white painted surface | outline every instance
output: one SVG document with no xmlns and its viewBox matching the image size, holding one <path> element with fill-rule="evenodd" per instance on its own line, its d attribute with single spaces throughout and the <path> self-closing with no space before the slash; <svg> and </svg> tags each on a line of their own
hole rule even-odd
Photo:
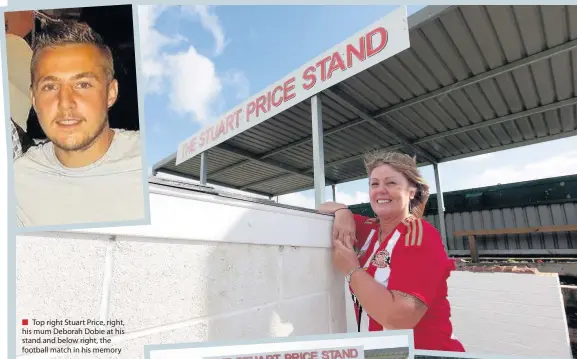
<svg viewBox="0 0 577 359">
<path fill-rule="evenodd" d="M 202 129 L 192 136 L 179 144 L 176 159 L 177 165 L 222 142 L 264 121 L 322 91 L 356 74 L 381 62 L 410 47 L 406 6 L 401 6 L 373 24 L 355 34 L 338 45 L 314 58 L 293 72 L 268 87 L 230 111 L 214 124 Z M 315 65 L 338 51 L 344 63 L 347 67 L 347 45 L 359 46 L 359 39 L 380 28 L 384 28 L 388 35 L 386 39 L 385 47 L 371 56 L 367 53 L 365 58 L 362 62 L 353 56 L 352 66 L 345 69 L 332 72 L 331 76 L 322 81 L 319 73 L 323 70 Z M 289 100 L 258 114 L 254 113 L 249 116 L 249 104 L 258 103 L 257 99 L 262 96 L 267 97 L 269 92 L 273 92 L 279 86 L 286 90 L 294 85 L 294 89 L 287 90 L 287 97 L 294 96 Z M 306 70 L 311 66 L 317 69 L 311 73 L 317 76 L 312 88 L 304 88 L 310 83 L 305 77 Z M 221 133 L 213 139 L 207 132 L 218 131 L 220 123 L 227 132 Z M 381 40 L 380 34 L 371 37 L 375 47 Z M 331 64 L 332 60 L 325 64 L 327 70 Z M 283 85 L 290 83 L 289 88 Z M 212 138 L 205 142 L 206 138 Z"/>
<path fill-rule="evenodd" d="M 77 233 L 119 235 L 137 238 L 160 238 L 193 241 L 223 242 L 331 248 L 330 238 L 325 234 L 330 232 L 332 224 L 332 217 L 324 215 L 224 198 L 214 195 L 177 189 L 168 189 L 162 186 L 151 184 L 150 189 L 151 225 L 102 228 L 69 231 Z"/>
<path fill-rule="evenodd" d="M 124 319 L 126 334 L 113 338 L 115 346 L 123 348 L 120 358 L 143 358 L 143 344 L 227 340 L 346 332 L 345 307 L 342 278 L 332 270 L 328 236 L 331 226 L 330 217 L 193 193 L 193 199 L 158 194 L 151 195 L 153 224 L 146 226 L 100 229 L 88 233 L 70 232 L 25 235 L 17 237 L 17 333 L 21 333 L 21 318 L 51 319 L 76 318 Z M 17 334 L 17 349 L 20 354 L 20 335 Z M 116 240 L 111 240 L 109 234 L 117 235 Z"/>
<path fill-rule="evenodd" d="M 449 279 L 449 300 L 451 304 L 454 333 L 463 344 L 468 353 L 477 354 L 502 354 L 524 356 L 572 358 L 559 279 L 557 275 L 543 275 L 500 273 L 479 273 L 455 271 Z M 352 310 L 352 302 L 346 286 L 347 321 L 348 332 L 357 332 L 356 322 Z"/>
<path fill-rule="evenodd" d="M 383 335 L 358 338 L 328 339 L 309 341 L 280 342 L 268 344 L 253 344 L 229 346 L 212 346 L 193 348 L 188 348 L 170 349 L 167 345 L 167 348 L 150 350 L 150 359 L 196 359 L 219 356 L 220 357 L 229 356 L 227 357 L 248 356 L 261 353 L 274 353 L 290 351 L 298 351 L 350 347 L 364 347 L 364 350 L 368 350 L 388 348 L 399 348 L 402 350 L 409 347 L 409 335 L 392 335 L 383 333 Z M 364 353 L 362 353 L 363 357 L 359 356 L 360 359 L 364 358 Z M 322 358 L 319 354 L 318 358 Z"/>
<path fill-rule="evenodd" d="M 456 334 L 469 352 L 478 353 L 488 352 L 524 356 L 572 358 L 562 294 L 558 275 L 542 275 L 503 273 L 486 273 L 454 272 L 449 281 L 449 297 L 452 307 L 452 319 Z"/>
<path fill-rule="evenodd" d="M 17 333 L 21 333 L 20 318 L 48 319 L 81 318 L 124 319 L 126 334 L 112 339 L 123 350 L 120 358 L 142 358 L 144 344 L 152 344 L 259 338 L 345 332 L 353 324 L 345 305 L 344 279 L 331 268 L 330 245 L 331 217 L 202 194 L 151 186 L 152 225 L 67 232 L 22 235 L 17 238 Z M 508 354 L 565 357 L 569 351 L 566 327 L 558 278 L 531 275 L 454 272 L 449 282 L 455 332 L 470 352 L 498 352 Z"/>
</svg>

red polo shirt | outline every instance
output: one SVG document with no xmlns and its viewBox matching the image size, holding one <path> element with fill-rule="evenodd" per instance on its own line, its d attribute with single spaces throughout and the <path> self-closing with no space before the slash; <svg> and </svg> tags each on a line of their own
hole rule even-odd
<svg viewBox="0 0 577 359">
<path fill-rule="evenodd" d="M 454 335 L 450 317 L 450 305 L 447 298 L 448 293 L 447 280 L 451 271 L 455 269 L 454 262 L 447 257 L 439 232 L 425 219 L 409 217 L 400 223 L 379 246 L 378 241 L 379 226 L 374 219 L 355 215 L 358 245 L 361 249 L 359 256 L 360 265 L 378 282 L 390 290 L 397 290 L 416 297 L 426 304 L 428 309 L 414 329 L 414 349 L 465 352 L 464 348 Z M 383 327 L 358 306 L 353 294 L 357 319 L 360 331 L 382 331 Z"/>
</svg>

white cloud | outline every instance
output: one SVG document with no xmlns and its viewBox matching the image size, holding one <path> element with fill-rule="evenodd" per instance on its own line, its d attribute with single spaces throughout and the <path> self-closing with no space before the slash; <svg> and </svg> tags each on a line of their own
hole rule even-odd
<svg viewBox="0 0 577 359">
<path fill-rule="evenodd" d="M 314 209 L 315 207 L 315 198 L 311 195 L 306 195 L 301 192 L 294 193 L 285 195 L 279 197 L 279 203 L 301 207 L 305 208 Z M 369 202 L 369 196 L 367 192 L 363 192 L 357 191 L 353 194 L 344 192 L 337 191 L 336 192 L 336 201 L 347 205 L 351 205 L 356 204 L 365 203 Z M 332 201 L 332 193 L 329 197 L 324 198 L 328 201 Z"/>
<path fill-rule="evenodd" d="M 514 164 L 485 169 L 480 176 L 475 176 L 469 180 L 467 188 L 470 188 L 525 181 L 568 175 L 577 173 L 577 151 L 570 151 L 565 153 L 561 153 L 541 160 L 518 166 Z"/>
<path fill-rule="evenodd" d="M 168 52 L 167 48 L 187 41 L 180 35 L 174 35 L 168 36 L 159 32 L 156 27 L 157 22 L 160 17 L 169 7 L 153 5 L 154 6 L 139 6 L 139 19 L 143 74 L 145 82 L 145 92 L 152 93 L 167 93 L 170 100 L 171 109 L 180 114 L 191 114 L 194 120 L 204 125 L 214 119 L 213 111 L 217 110 L 218 99 L 222 94 L 223 84 L 237 91 L 237 97 L 242 95 L 245 99 L 248 95 L 248 80 L 240 71 L 232 71 L 220 76 L 213 62 L 207 57 L 199 53 L 193 46 L 188 46 L 187 50 L 176 52 Z M 196 16 L 204 28 L 211 32 L 215 40 L 217 55 L 222 52 L 226 43 L 224 32 L 216 15 L 206 6 L 196 6 L 194 7 L 179 7 L 182 13 Z"/>
<path fill-rule="evenodd" d="M 279 196 L 278 201 L 279 203 L 293 206 L 312 209 L 315 208 L 315 201 L 314 197 L 305 195 L 299 192 L 300 193 L 295 193 Z"/>
<path fill-rule="evenodd" d="M 213 102 L 220 93 L 222 88 L 221 81 L 216 72 L 214 64 L 210 59 L 201 55 L 191 46 L 187 52 L 183 52 L 175 54 L 165 55 L 166 63 L 172 71 L 168 74 L 171 85 L 171 90 L 169 95 L 172 108 L 179 113 L 192 113 L 198 122 L 207 123 L 211 119 L 210 108 Z"/>
<path fill-rule="evenodd" d="M 491 158 L 495 156 L 495 153 L 490 153 L 486 154 L 483 154 L 475 156 L 465 158 L 460 161 L 467 162 L 474 162 L 483 161 Z"/>
<path fill-rule="evenodd" d="M 353 194 L 355 195 L 352 194 L 336 191 L 336 201 L 343 204 L 350 205 L 363 203 L 367 203 L 370 201 L 368 192 L 360 192 L 358 191 Z"/>
<path fill-rule="evenodd" d="M 139 16 L 139 21 L 140 43 L 142 63 L 142 71 L 145 82 L 145 86 L 144 90 L 147 92 L 160 92 L 162 83 L 162 79 L 165 74 L 166 67 L 161 56 L 161 50 L 165 47 L 169 45 L 178 43 L 181 39 L 179 38 L 171 38 L 160 33 L 154 27 L 159 17 L 166 9 L 166 7 L 157 5 L 150 5 L 148 6 L 139 6 L 138 10 Z"/>
<path fill-rule="evenodd" d="M 244 74 L 240 71 L 235 70 L 231 70 L 223 75 L 222 81 L 225 86 L 236 89 L 235 97 L 239 100 L 244 100 L 249 97 L 250 93 L 250 86 L 249 81 Z"/>
<path fill-rule="evenodd" d="M 214 13 L 210 12 L 210 7 L 205 5 L 197 5 L 192 8 L 193 12 L 199 16 L 201 24 L 206 30 L 210 32 L 214 38 L 215 42 L 215 55 L 220 55 L 223 51 L 226 45 L 224 31 L 217 16 Z"/>
</svg>

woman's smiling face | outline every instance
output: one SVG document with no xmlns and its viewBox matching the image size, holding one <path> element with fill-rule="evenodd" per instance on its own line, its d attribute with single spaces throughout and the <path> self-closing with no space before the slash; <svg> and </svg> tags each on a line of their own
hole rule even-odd
<svg viewBox="0 0 577 359">
<path fill-rule="evenodd" d="M 382 218 L 395 217 L 408 214 L 410 201 L 415 195 L 416 189 L 401 172 L 397 171 L 391 166 L 387 164 L 383 164 L 373 169 L 369 179 L 369 194 L 371 206 L 377 217 Z"/>
</svg>

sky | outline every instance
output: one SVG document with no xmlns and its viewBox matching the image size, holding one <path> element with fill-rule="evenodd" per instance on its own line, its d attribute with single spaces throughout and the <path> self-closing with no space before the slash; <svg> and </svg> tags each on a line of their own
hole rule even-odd
<svg viewBox="0 0 577 359">
<path fill-rule="evenodd" d="M 224 113 L 320 54 L 386 15 L 397 7 L 388 5 L 310 6 L 151 6 L 139 6 L 139 18 L 141 47 L 147 155 L 149 166 L 174 153 L 179 143 L 218 119 Z M 440 164 L 441 186 L 443 192 L 573 174 L 577 174 L 577 137 L 563 139 Z M 336 201 L 348 204 L 368 202 L 368 183 L 366 179 L 337 185 Z M 278 197 L 278 202 L 309 208 L 314 208 L 314 192 L 310 190 Z M 435 180 L 432 165 L 420 169 L 435 193 Z M 408 6 L 409 16 L 424 6 Z M 327 186 L 326 199 L 332 199 L 332 190 Z"/>
</svg>

